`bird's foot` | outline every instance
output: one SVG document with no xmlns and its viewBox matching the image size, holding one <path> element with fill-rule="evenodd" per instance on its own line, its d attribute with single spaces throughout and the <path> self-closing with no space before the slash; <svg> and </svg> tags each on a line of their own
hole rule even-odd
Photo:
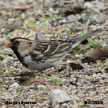
<svg viewBox="0 0 108 108">
<path fill-rule="evenodd" d="M 45 73 L 48 75 L 49 75 L 56 72 L 56 69 L 52 69 L 49 71 Z"/>
</svg>

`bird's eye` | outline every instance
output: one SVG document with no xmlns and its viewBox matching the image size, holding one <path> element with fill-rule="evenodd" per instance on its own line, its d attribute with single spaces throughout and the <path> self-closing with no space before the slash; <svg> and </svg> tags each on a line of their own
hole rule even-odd
<svg viewBox="0 0 108 108">
<path fill-rule="evenodd" d="M 18 45 L 20 42 L 18 41 L 14 42 Z"/>
</svg>

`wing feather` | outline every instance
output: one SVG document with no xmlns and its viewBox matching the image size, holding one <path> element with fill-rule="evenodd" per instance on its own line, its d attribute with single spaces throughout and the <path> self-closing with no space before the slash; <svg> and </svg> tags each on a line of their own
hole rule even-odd
<svg viewBox="0 0 108 108">
<path fill-rule="evenodd" d="M 47 57 L 52 57 L 50 56 L 58 57 L 62 56 L 65 52 L 69 51 L 69 50 L 72 46 L 72 44 L 68 42 L 55 42 L 51 41 L 53 42 L 41 42 L 38 44 L 36 46 L 35 50 L 40 52 L 42 54 Z"/>
</svg>

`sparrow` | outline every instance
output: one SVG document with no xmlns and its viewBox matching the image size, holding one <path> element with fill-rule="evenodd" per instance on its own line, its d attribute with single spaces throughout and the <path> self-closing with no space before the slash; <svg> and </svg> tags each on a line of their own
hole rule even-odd
<svg viewBox="0 0 108 108">
<path fill-rule="evenodd" d="M 35 39 L 34 40 L 26 39 L 28 38 L 17 37 L 10 40 L 5 43 L 6 46 L 12 49 L 15 54 L 20 62 L 27 68 L 31 70 L 42 70 L 53 67 L 57 67 L 63 60 L 68 53 L 74 48 L 74 46 L 80 43 L 93 35 L 94 35 L 100 31 L 101 30 L 94 30 L 87 33 L 83 36 L 74 38 L 70 38 L 69 40 L 47 40 L 40 31 L 37 35 Z"/>
</svg>

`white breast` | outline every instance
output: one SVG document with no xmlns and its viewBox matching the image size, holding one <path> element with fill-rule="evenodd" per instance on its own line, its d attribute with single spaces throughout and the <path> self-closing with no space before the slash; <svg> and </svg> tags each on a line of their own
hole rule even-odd
<svg viewBox="0 0 108 108">
<path fill-rule="evenodd" d="M 37 62 L 32 60 L 31 56 L 27 56 L 24 58 L 24 62 L 27 66 L 27 68 L 29 68 L 31 70 L 43 70 L 51 67 L 52 66 L 51 63 L 47 62 Z"/>
</svg>

